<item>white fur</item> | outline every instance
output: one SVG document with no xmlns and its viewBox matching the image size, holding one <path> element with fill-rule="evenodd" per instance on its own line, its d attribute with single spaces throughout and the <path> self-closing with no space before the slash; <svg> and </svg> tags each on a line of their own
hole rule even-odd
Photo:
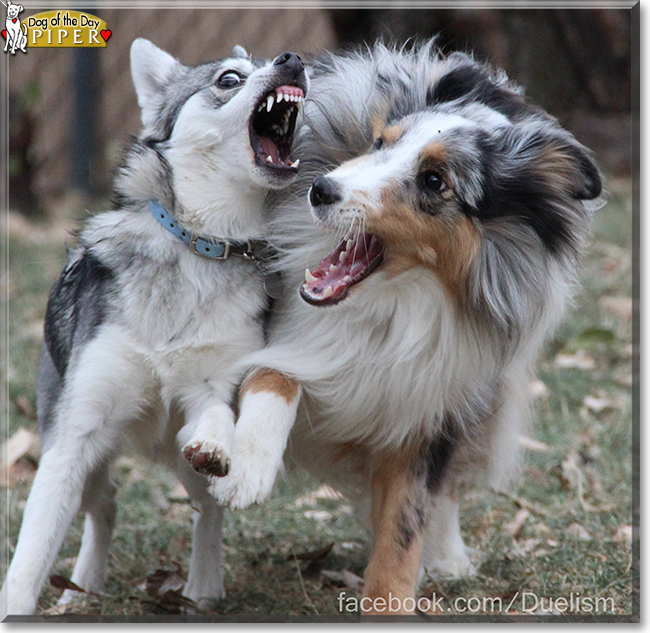
<svg viewBox="0 0 650 633">
<path fill-rule="evenodd" d="M 290 402 L 278 395 L 263 391 L 252 393 L 246 393 L 243 399 L 232 452 L 232 469 L 228 476 L 220 479 L 214 478 L 210 490 L 221 502 L 234 509 L 245 508 L 252 504 L 262 502 L 270 495 L 276 476 L 282 465 L 282 458 L 300 399 L 300 392 Z"/>
</svg>

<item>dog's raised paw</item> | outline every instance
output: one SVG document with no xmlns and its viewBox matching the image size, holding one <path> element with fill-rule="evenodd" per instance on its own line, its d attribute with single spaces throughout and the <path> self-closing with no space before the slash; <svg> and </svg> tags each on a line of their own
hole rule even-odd
<svg viewBox="0 0 650 633">
<path fill-rule="evenodd" d="M 194 470 L 202 474 L 218 477 L 225 477 L 228 473 L 230 469 L 230 459 L 224 449 L 216 442 L 209 440 L 190 442 L 183 447 L 182 453 Z"/>
</svg>

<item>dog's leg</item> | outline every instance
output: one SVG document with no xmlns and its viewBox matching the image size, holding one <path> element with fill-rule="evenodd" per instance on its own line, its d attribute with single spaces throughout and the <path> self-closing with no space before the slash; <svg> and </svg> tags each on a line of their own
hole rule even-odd
<svg viewBox="0 0 650 633">
<path fill-rule="evenodd" d="M 201 610 L 208 610 L 212 603 L 224 597 L 222 537 L 222 529 L 224 509 L 218 505 L 208 490 L 208 482 L 206 478 L 194 472 L 184 458 L 180 457 L 176 471 L 177 475 L 187 491 L 195 508 L 191 554 L 188 578 L 182 594 L 194 601 Z"/>
<path fill-rule="evenodd" d="M 95 471 L 87 480 L 82 499 L 82 510 L 86 512 L 82 543 L 71 580 L 80 587 L 90 592 L 97 592 L 103 589 L 105 581 L 105 574 L 108 561 L 110 544 L 116 516 L 117 508 L 115 501 L 115 486 L 109 476 L 108 463 Z M 66 590 L 59 600 L 59 604 L 66 604 L 78 596 L 78 592 Z"/>
<path fill-rule="evenodd" d="M 230 406 L 224 402 L 217 401 L 210 404 L 197 415 L 191 412 L 187 414 L 188 422 L 178 435 L 178 441 L 182 446 L 182 453 L 193 469 L 202 474 L 223 477 L 228 474 L 231 461 L 230 456 L 235 426 L 234 421 L 234 414 Z M 189 433 L 191 433 L 189 440 L 185 441 Z"/>
<path fill-rule="evenodd" d="M 127 343 L 122 341 L 118 333 L 107 330 L 104 336 L 99 336 L 88 344 L 76 362 L 74 371 L 68 370 L 64 391 L 58 404 L 52 445 L 42 457 L 26 506 L 17 547 L 2 592 L 10 615 L 28 615 L 34 613 L 39 593 L 64 539 L 67 529 L 81 506 L 83 493 L 87 478 L 101 464 L 107 462 L 118 446 L 123 427 L 138 414 L 141 404 L 142 368 L 131 360 L 131 353 Z"/>
<path fill-rule="evenodd" d="M 373 543 L 368 566 L 365 572 L 364 595 L 360 604 L 363 614 L 376 615 L 402 615 L 414 613 L 414 598 L 419 572 L 424 540 L 424 532 L 428 511 L 428 496 L 423 479 L 418 473 L 418 455 L 407 449 L 396 453 L 386 454 L 376 460 L 371 481 Z"/>
<path fill-rule="evenodd" d="M 471 550 L 464 545 L 460 530 L 458 501 L 452 490 L 446 489 L 434 495 L 431 500 L 431 511 L 426 531 L 423 556 L 423 572 L 433 577 L 452 579 L 472 576 L 477 572 L 468 555 Z"/>
<path fill-rule="evenodd" d="M 283 454 L 294 422 L 301 393 L 299 383 L 277 372 L 269 370 L 260 370 L 252 375 L 244 384 L 240 393 L 240 413 L 235 430 L 231 471 L 228 477 L 213 481 L 212 492 L 221 502 L 232 508 L 244 508 L 254 503 L 263 502 L 270 494 L 277 474 L 283 464 Z"/>
</svg>

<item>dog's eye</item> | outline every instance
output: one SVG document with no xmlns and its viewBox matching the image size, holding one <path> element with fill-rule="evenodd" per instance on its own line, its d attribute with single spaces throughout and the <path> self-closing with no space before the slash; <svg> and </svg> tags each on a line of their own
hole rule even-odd
<svg viewBox="0 0 650 633">
<path fill-rule="evenodd" d="M 371 147 L 372 150 L 377 150 L 381 149 L 384 143 L 383 139 L 379 136 L 374 142 Z"/>
<path fill-rule="evenodd" d="M 426 172 L 421 175 L 421 180 L 422 186 L 426 191 L 431 192 L 437 193 L 445 190 L 447 186 L 444 180 L 440 174 L 436 172 L 430 171 L 432 172 Z"/>
<path fill-rule="evenodd" d="M 227 89 L 235 87 L 239 85 L 243 82 L 243 77 L 236 72 L 232 71 L 228 71 L 219 77 L 217 83 L 219 87 Z"/>
</svg>

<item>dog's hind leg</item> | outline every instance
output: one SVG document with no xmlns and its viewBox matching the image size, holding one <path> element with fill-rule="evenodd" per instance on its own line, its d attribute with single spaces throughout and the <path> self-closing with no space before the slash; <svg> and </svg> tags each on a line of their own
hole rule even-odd
<svg viewBox="0 0 650 633">
<path fill-rule="evenodd" d="M 472 576 L 477 572 L 468 555 L 472 550 L 465 546 L 460 532 L 459 511 L 459 506 L 457 498 L 450 489 L 445 489 L 431 497 L 431 511 L 426 531 L 422 564 L 424 573 L 432 577 L 438 577 L 444 579 L 454 579 Z"/>
<path fill-rule="evenodd" d="M 183 591 L 184 596 L 193 600 L 201 610 L 208 610 L 214 602 L 224 597 L 222 537 L 222 530 L 224 510 L 208 492 L 208 482 L 207 478 L 194 472 L 184 457 L 180 457 L 175 471 L 179 479 L 189 494 L 192 504 L 195 509 L 194 514 L 192 545 L 188 579 Z"/>
<path fill-rule="evenodd" d="M 82 504 L 83 493 L 88 477 L 117 450 L 124 427 L 140 413 L 143 377 L 146 373 L 133 357 L 127 344 L 117 332 L 108 330 L 87 344 L 76 360 L 74 369 L 68 369 L 64 388 L 57 405 L 51 443 L 41 460 L 26 506 L 16 551 L 2 590 L 7 606 L 7 613 L 14 615 L 28 615 L 34 613 L 40 591 L 61 546 L 68 528 Z"/>
<path fill-rule="evenodd" d="M 109 557 L 109 549 L 117 511 L 117 507 L 114 497 L 116 488 L 109 476 L 109 469 L 108 464 L 104 464 L 93 473 L 87 479 L 82 499 L 82 511 L 86 512 L 82 543 L 71 580 L 77 585 L 88 592 L 97 592 L 102 590 L 104 586 L 106 569 Z M 58 604 L 66 604 L 77 596 L 77 592 L 65 590 Z"/>
</svg>

